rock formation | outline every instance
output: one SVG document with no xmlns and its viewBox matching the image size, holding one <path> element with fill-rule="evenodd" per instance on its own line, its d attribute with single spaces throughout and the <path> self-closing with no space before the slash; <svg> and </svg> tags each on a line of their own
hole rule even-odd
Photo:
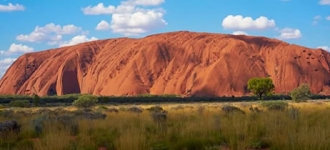
<svg viewBox="0 0 330 150">
<path fill-rule="evenodd" d="M 330 54 L 326 51 L 319 49 L 312 49 L 301 46 L 289 44 L 279 40 L 252 36 L 203 33 L 180 31 L 151 35 L 140 39 L 128 38 L 120 38 L 94 41 L 66 47 L 25 54 L 19 57 L 7 71 L 0 81 L 0 94 L 30 94 L 35 92 L 43 96 L 55 91 L 59 95 L 74 93 L 88 93 L 98 95 L 131 95 L 148 93 L 153 94 L 170 94 L 204 96 L 214 96 L 233 95 L 238 96 L 250 94 L 246 89 L 246 84 L 249 78 L 256 77 L 271 77 L 276 87 L 275 93 L 286 93 L 303 83 L 309 84 L 313 93 L 330 93 Z"/>
</svg>

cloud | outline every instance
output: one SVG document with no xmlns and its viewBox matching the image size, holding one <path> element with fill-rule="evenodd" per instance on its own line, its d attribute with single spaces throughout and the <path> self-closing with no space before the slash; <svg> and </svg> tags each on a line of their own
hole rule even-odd
<svg viewBox="0 0 330 150">
<path fill-rule="evenodd" d="M 16 44 L 15 43 L 11 44 L 11 45 L 8 51 L 11 53 L 24 53 L 33 52 L 34 50 L 33 48 L 25 45 L 20 44 Z"/>
<path fill-rule="evenodd" d="M 235 31 L 234 30 L 233 35 L 248 35 L 247 32 L 241 31 Z"/>
<path fill-rule="evenodd" d="M 0 12 L 4 12 L 19 11 L 24 11 L 25 9 L 26 8 L 22 5 L 18 4 L 12 5 L 14 4 L 10 3 L 7 5 L 0 5 Z"/>
<path fill-rule="evenodd" d="M 13 63 L 14 62 L 16 61 L 16 58 L 3 58 L 5 59 L 1 59 L 0 62 L 0 77 L 2 77 L 5 73 L 7 70 Z"/>
<path fill-rule="evenodd" d="M 61 29 L 55 33 L 59 34 L 73 34 L 78 32 L 82 30 L 82 28 L 80 27 L 78 27 L 72 24 L 68 25 L 66 25 L 61 28 L 63 29 Z M 57 25 L 57 26 L 61 27 L 58 25 Z"/>
<path fill-rule="evenodd" d="M 82 28 L 71 24 L 61 27 L 60 25 L 55 25 L 54 23 L 50 23 L 42 27 L 36 26 L 34 30 L 29 34 L 27 35 L 21 34 L 16 37 L 17 40 L 27 42 L 33 42 L 37 43 L 44 42 L 48 42 L 48 44 L 53 45 L 57 43 L 62 40 L 62 35 L 67 34 L 73 34 L 78 32 L 82 30 Z"/>
<path fill-rule="evenodd" d="M 301 31 L 299 29 L 285 28 L 280 31 L 281 33 L 279 37 L 277 38 L 282 39 L 297 39 L 302 37 Z"/>
<path fill-rule="evenodd" d="M 167 25 L 167 22 L 163 18 L 165 14 L 165 10 L 161 8 L 149 8 L 152 6 L 156 6 L 160 5 L 166 1 L 164 0 L 127 0 L 125 1 L 121 1 L 120 5 L 116 6 L 109 5 L 108 7 L 104 7 L 104 3 L 100 3 L 95 6 L 89 6 L 81 10 L 86 14 L 92 14 L 96 15 L 105 14 L 111 14 L 112 18 L 110 22 L 103 20 L 96 26 L 95 30 L 106 30 L 111 29 L 113 33 L 118 33 L 122 34 L 126 36 L 137 35 L 161 28 Z M 93 9 L 95 11 L 90 11 Z"/>
<path fill-rule="evenodd" d="M 81 9 L 85 15 L 97 15 L 108 14 L 112 14 L 116 12 L 128 12 L 126 11 L 119 11 L 121 10 L 129 8 L 129 10 L 134 10 L 134 7 L 128 8 L 130 7 L 123 8 L 126 6 L 157 6 L 165 2 L 165 0 L 130 0 L 126 1 L 122 1 L 120 5 L 116 8 L 115 6 L 111 5 L 105 6 L 104 3 L 99 3 L 95 6 L 92 6 L 90 5 L 86 7 Z"/>
<path fill-rule="evenodd" d="M 129 3 L 133 3 L 135 5 L 150 6 L 155 6 L 160 5 L 166 1 L 164 0 L 130 0 L 126 2 Z"/>
<path fill-rule="evenodd" d="M 276 24 L 274 20 L 272 18 L 271 20 L 266 17 L 262 16 L 254 20 L 250 17 L 244 17 L 240 15 L 232 16 L 234 15 L 228 15 L 227 17 L 223 19 L 222 24 L 223 28 L 227 29 L 238 30 L 263 30 L 276 27 Z"/>
<path fill-rule="evenodd" d="M 8 50 L 9 51 L 3 51 L 5 50 L 0 51 L 0 55 L 7 55 L 16 54 L 27 53 L 35 51 L 33 50 L 35 49 L 26 45 L 18 44 L 12 43 L 14 44 L 11 44 Z"/>
<path fill-rule="evenodd" d="M 314 17 L 313 20 L 313 24 L 316 25 L 317 24 L 320 19 L 321 21 L 322 16 L 320 15 L 318 15 Z"/>
<path fill-rule="evenodd" d="M 316 47 L 327 51 L 330 51 L 330 47 L 328 46 L 318 46 L 320 47 Z"/>
<path fill-rule="evenodd" d="M 319 4 L 322 5 L 330 5 L 330 0 L 320 0 Z"/>
<path fill-rule="evenodd" d="M 330 16 L 329 16 L 325 18 L 327 19 L 325 20 L 330 20 Z"/>
<path fill-rule="evenodd" d="M 114 33 L 121 33 L 128 36 L 131 35 L 136 35 L 147 32 L 151 30 L 155 30 L 155 29 L 163 27 L 167 25 L 167 22 L 163 19 L 164 13 L 160 11 L 156 10 L 138 10 L 138 11 L 131 13 L 121 14 L 119 13 L 113 14 L 111 24 L 111 28 Z"/>
<path fill-rule="evenodd" d="M 75 45 L 77 44 L 91 41 L 98 40 L 98 38 L 94 37 L 89 38 L 88 39 L 86 35 L 78 35 L 74 37 L 70 40 L 68 41 L 61 42 L 60 47 L 69 46 Z"/>
<path fill-rule="evenodd" d="M 318 15 L 314 17 L 314 20 L 318 20 L 322 18 L 322 16 L 320 15 Z"/>
<path fill-rule="evenodd" d="M 72 34 L 77 32 L 81 30 L 81 27 L 77 27 L 77 26 L 71 24 L 67 25 L 66 25 L 62 27 L 59 25 L 55 25 L 54 23 L 50 23 L 48 24 L 43 27 L 36 26 L 35 30 L 33 31 L 35 32 L 50 33 L 54 32 L 52 33 L 61 34 Z"/>
<path fill-rule="evenodd" d="M 112 27 L 110 25 L 107 21 L 103 20 L 97 25 L 96 30 L 108 30 Z"/>
<path fill-rule="evenodd" d="M 86 15 L 97 15 L 106 14 L 110 14 L 114 13 L 116 8 L 115 7 L 115 6 L 110 5 L 107 7 L 105 7 L 103 3 L 99 3 L 99 4 L 95 6 L 91 6 L 91 5 L 84 8 L 82 8 L 83 13 Z"/>
</svg>

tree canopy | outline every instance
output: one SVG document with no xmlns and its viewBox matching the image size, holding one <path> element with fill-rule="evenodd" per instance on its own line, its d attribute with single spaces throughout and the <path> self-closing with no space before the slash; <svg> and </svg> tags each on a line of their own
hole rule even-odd
<svg viewBox="0 0 330 150">
<path fill-rule="evenodd" d="M 95 106 L 98 101 L 97 97 L 92 95 L 80 95 L 82 96 L 78 96 L 80 97 L 71 104 L 75 106 L 78 108 L 88 109 L 89 108 Z"/>
<path fill-rule="evenodd" d="M 252 92 L 256 95 L 257 95 L 259 99 L 262 99 L 263 96 L 270 95 L 274 89 L 275 87 L 275 86 L 270 78 L 261 78 L 255 77 L 257 78 L 252 78 L 248 80 L 248 87 L 247 85 L 248 90 Z"/>
<path fill-rule="evenodd" d="M 298 88 L 297 88 L 291 91 L 293 92 L 290 92 L 290 97 L 291 95 L 292 100 L 296 102 L 305 101 L 309 99 L 310 99 L 312 93 L 311 93 L 309 85 L 306 83 L 301 84 Z"/>
</svg>

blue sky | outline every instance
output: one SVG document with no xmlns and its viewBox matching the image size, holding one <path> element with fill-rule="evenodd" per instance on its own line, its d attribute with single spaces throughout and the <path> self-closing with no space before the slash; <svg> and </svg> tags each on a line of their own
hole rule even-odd
<svg viewBox="0 0 330 150">
<path fill-rule="evenodd" d="M 21 55 L 28 52 L 32 52 L 76 44 L 88 41 L 120 37 L 132 37 L 137 38 L 152 34 L 165 32 L 185 30 L 189 31 L 234 34 L 245 34 L 255 36 L 263 36 L 271 38 L 276 38 L 291 43 L 313 48 L 321 47 L 326 50 L 330 50 L 330 0 L 211 0 L 121 0 L 83 0 L 79 1 L 49 0 L 0 0 L 0 77 L 4 73 L 9 66 Z"/>
</svg>

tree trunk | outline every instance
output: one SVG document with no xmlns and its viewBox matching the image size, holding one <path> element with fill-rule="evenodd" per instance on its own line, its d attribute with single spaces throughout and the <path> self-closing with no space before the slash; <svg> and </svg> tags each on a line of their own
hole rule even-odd
<svg viewBox="0 0 330 150">
<path fill-rule="evenodd" d="M 257 94 L 259 95 L 259 100 L 263 99 L 262 98 L 262 93 Z"/>
</svg>

